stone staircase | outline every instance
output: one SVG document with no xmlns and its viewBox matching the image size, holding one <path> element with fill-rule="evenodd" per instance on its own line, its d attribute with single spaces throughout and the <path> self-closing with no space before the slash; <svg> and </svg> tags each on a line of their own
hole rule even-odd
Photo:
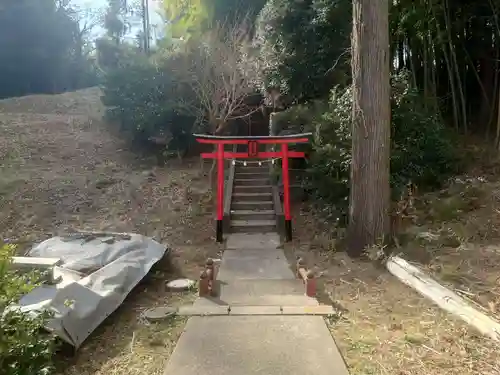
<svg viewBox="0 0 500 375">
<path fill-rule="evenodd" d="M 276 216 L 274 206 L 272 189 L 269 172 L 269 168 L 267 165 L 259 166 L 249 166 L 237 165 L 235 168 L 233 192 L 232 195 L 230 217 L 230 232 L 235 233 L 268 233 L 277 231 Z"/>
</svg>

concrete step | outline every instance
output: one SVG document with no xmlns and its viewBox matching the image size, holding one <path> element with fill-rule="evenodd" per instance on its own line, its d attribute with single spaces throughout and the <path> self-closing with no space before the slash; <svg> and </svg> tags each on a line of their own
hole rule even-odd
<svg viewBox="0 0 500 375">
<path fill-rule="evenodd" d="M 270 179 L 267 177 L 268 178 L 254 179 L 235 179 L 234 182 L 234 186 L 264 186 L 271 185 Z"/>
<path fill-rule="evenodd" d="M 229 280 L 222 283 L 216 283 L 216 290 L 218 301 L 229 305 L 280 306 L 313 306 L 318 304 L 317 299 L 305 296 L 305 287 L 302 280 L 297 279 L 283 280 L 248 279 L 246 280 Z"/>
<path fill-rule="evenodd" d="M 255 185 L 238 185 L 233 187 L 233 193 L 262 193 L 267 194 L 272 192 L 271 187 L 271 185 L 261 185 L 263 186 Z"/>
<path fill-rule="evenodd" d="M 275 220 L 275 212 L 272 210 L 263 210 L 259 211 L 249 210 L 231 210 L 231 219 L 234 220 Z"/>
<path fill-rule="evenodd" d="M 252 166 L 238 166 L 237 168 L 236 166 L 235 172 L 238 173 L 242 172 L 245 173 L 265 173 L 269 174 L 269 167 L 267 166 L 258 167 Z"/>
<path fill-rule="evenodd" d="M 282 249 L 275 249 L 269 248 L 265 250 L 251 247 L 245 249 L 224 251 L 220 264 L 220 267 L 217 274 L 217 278 L 222 284 L 240 280 L 253 280 L 257 279 L 278 280 L 296 280 L 296 276 L 292 271 L 289 263 Z M 260 237 L 267 237 L 269 234 L 260 233 Z"/>
<path fill-rule="evenodd" d="M 213 297 L 203 298 L 195 301 L 194 306 L 198 308 L 216 306 L 320 306 L 316 298 L 305 296 L 305 287 L 302 280 L 296 279 L 229 279 L 222 282 L 216 280 L 214 290 L 215 294 Z"/>
<path fill-rule="evenodd" d="M 269 179 L 269 172 L 256 173 L 240 172 L 235 172 L 235 179 Z"/>
<path fill-rule="evenodd" d="M 201 374 L 206 375 L 300 375 L 308 374 L 321 375 L 349 375 L 346 365 L 322 316 L 212 316 L 208 317 L 193 317 L 189 319 L 177 344 L 162 374 L 189 375 Z"/>
<path fill-rule="evenodd" d="M 230 228 L 231 232 L 236 233 L 267 233 L 276 231 L 276 220 L 230 220 Z"/>
<path fill-rule="evenodd" d="M 268 201 L 272 202 L 272 194 L 273 193 L 270 192 L 266 193 L 233 193 L 232 197 L 232 201 L 234 202 L 249 201 Z"/>
<path fill-rule="evenodd" d="M 226 317 L 245 316 L 322 316 L 326 317 L 335 315 L 339 312 L 330 305 L 306 306 L 291 306 L 283 305 L 279 306 L 257 305 L 224 305 L 202 306 L 185 305 L 178 308 L 176 314 L 180 316 L 203 316 L 222 316 Z"/>
<path fill-rule="evenodd" d="M 237 202 L 233 200 L 231 205 L 231 209 L 234 210 L 252 210 L 256 211 L 263 210 L 273 210 L 274 208 L 274 204 L 273 202 L 269 200 L 265 201 L 239 201 Z"/>
<path fill-rule="evenodd" d="M 274 250 L 281 246 L 281 241 L 280 236 L 276 233 L 258 234 L 238 233 L 228 234 L 225 249 L 227 251 L 241 251 L 241 249 L 250 249 L 264 251 Z"/>
</svg>

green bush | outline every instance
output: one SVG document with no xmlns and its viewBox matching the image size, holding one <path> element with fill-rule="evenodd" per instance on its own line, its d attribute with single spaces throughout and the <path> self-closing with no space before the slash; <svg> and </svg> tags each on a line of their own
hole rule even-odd
<svg viewBox="0 0 500 375">
<path fill-rule="evenodd" d="M 179 112 L 179 103 L 191 100 L 189 90 L 178 83 L 174 77 L 170 64 L 174 63 L 174 59 L 163 59 L 154 61 L 143 56 L 138 56 L 105 71 L 104 77 L 102 102 L 107 108 L 107 114 L 110 120 L 119 122 L 123 130 L 135 140 L 146 141 L 153 137 L 164 138 L 167 142 L 167 149 L 172 151 L 183 152 L 188 148 L 193 125 L 196 119 Z"/>
<path fill-rule="evenodd" d="M 39 283 L 40 275 L 34 272 L 19 274 L 13 271 L 10 266 L 15 247 L 11 245 L 2 245 L 0 249 L 0 314 L 0 370 L 2 375 L 44 375 L 53 373 L 53 359 L 56 349 L 56 342 L 54 338 L 43 330 L 44 324 L 49 315 L 45 313 L 35 316 L 17 311 L 4 312 L 7 306 L 18 301 L 21 296 L 29 292 Z"/>
<path fill-rule="evenodd" d="M 319 205 L 328 216 L 334 215 L 339 218 L 344 217 L 348 205 L 349 185 L 349 172 L 351 160 L 351 139 L 350 135 L 351 125 L 351 109 L 352 97 L 351 90 L 347 89 L 342 92 L 335 88 L 332 92 L 328 107 L 324 112 L 311 121 L 309 130 L 313 132 L 312 151 L 305 181 L 306 185 L 320 202 L 327 203 Z"/>
<path fill-rule="evenodd" d="M 454 145 L 458 142 L 457 135 L 452 130 L 445 126 L 441 118 L 425 101 L 417 90 L 410 88 L 408 75 L 403 72 L 392 78 L 393 93 L 392 98 L 392 136 L 393 140 L 391 154 L 392 184 L 397 187 L 405 186 L 410 180 L 419 186 L 427 188 L 433 188 L 438 187 L 453 174 L 458 173 L 461 168 L 461 163 L 457 149 Z"/>
<path fill-rule="evenodd" d="M 280 88 L 281 93 L 289 95 L 295 103 L 327 96 L 332 87 L 336 84 L 346 84 L 350 74 L 349 61 L 349 55 L 351 24 L 351 12 L 352 4 L 351 0 L 312 0 L 308 1 L 286 0 L 269 0 L 259 15 L 257 22 L 256 43 L 260 46 L 264 69 L 263 76 L 263 88 L 272 87 Z"/>
<path fill-rule="evenodd" d="M 398 197 L 409 181 L 421 188 L 435 188 L 460 170 L 460 159 L 453 145 L 456 141 L 452 132 L 444 126 L 438 115 L 426 106 L 422 96 L 415 90 L 411 88 L 404 73 L 392 78 L 391 171 L 391 185 L 394 198 Z M 349 174 L 351 159 L 351 140 L 352 92 L 350 88 L 342 90 L 333 89 L 329 103 L 296 106 L 276 116 L 282 127 L 286 127 L 293 123 L 302 129 L 314 132 L 312 151 L 306 181 L 306 185 L 319 200 L 330 204 L 322 205 L 328 214 L 344 215 L 347 207 L 349 190 Z"/>
</svg>

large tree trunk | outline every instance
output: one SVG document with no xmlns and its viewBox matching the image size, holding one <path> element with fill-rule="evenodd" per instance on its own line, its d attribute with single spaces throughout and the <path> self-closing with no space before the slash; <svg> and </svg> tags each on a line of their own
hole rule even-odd
<svg viewBox="0 0 500 375">
<path fill-rule="evenodd" d="M 353 92 L 352 157 L 349 220 L 349 254 L 353 256 L 361 255 L 365 248 L 387 238 L 390 230 L 389 214 L 390 198 L 389 173 L 390 141 L 390 69 L 389 28 L 388 21 L 389 5 L 388 0 L 353 0 L 352 60 Z"/>
</svg>

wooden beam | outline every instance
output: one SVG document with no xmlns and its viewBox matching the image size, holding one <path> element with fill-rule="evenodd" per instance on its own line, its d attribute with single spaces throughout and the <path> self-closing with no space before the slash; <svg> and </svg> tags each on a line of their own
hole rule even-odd
<svg viewBox="0 0 500 375">
<path fill-rule="evenodd" d="M 280 152 L 268 152 L 266 151 L 262 152 L 258 152 L 258 154 L 254 156 L 249 156 L 248 152 L 233 152 L 225 151 L 223 155 L 225 159 L 241 159 L 246 158 L 246 159 L 269 158 L 281 158 L 283 154 Z M 289 151 L 288 153 L 288 157 L 293 158 L 305 158 L 305 152 Z M 212 159 L 217 158 L 217 153 L 213 152 L 208 153 L 201 153 L 202 158 Z"/>
<path fill-rule="evenodd" d="M 229 144 L 246 144 L 250 140 L 254 140 L 263 141 L 259 143 L 271 143 L 290 142 L 307 143 L 311 139 L 313 134 L 309 132 L 310 133 L 303 133 L 286 135 L 278 136 L 218 136 L 203 134 L 192 134 L 199 142 L 204 143 L 209 143 L 203 141 L 210 141 L 221 142 Z"/>
</svg>

